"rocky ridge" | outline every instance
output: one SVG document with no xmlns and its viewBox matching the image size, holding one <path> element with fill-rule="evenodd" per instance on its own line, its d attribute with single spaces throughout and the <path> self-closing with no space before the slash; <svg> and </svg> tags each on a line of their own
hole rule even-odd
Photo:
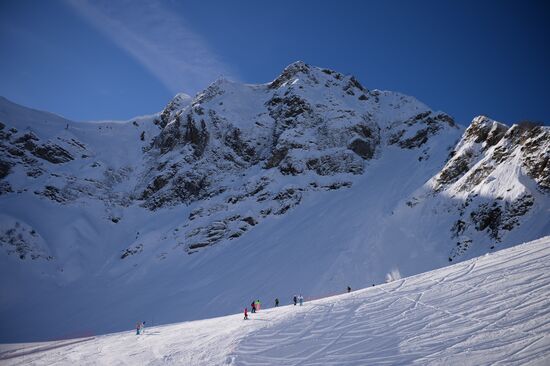
<svg viewBox="0 0 550 366">
<path fill-rule="evenodd" d="M 451 236 L 457 244 L 450 252 L 449 262 L 464 255 L 474 241 L 485 242 L 486 249 L 494 249 L 507 233 L 518 227 L 525 217 L 531 214 L 531 210 L 537 206 L 540 208 L 548 206 L 548 180 L 550 176 L 550 169 L 548 162 L 550 155 L 550 128 L 529 123 L 517 124 L 510 127 L 484 116 L 477 116 L 472 122 L 453 151 L 444 167 L 428 184 L 430 188 L 424 197 L 433 200 L 438 197 L 450 197 L 454 202 L 451 208 L 447 206 L 444 210 L 451 211 L 457 218 L 450 227 Z M 525 176 L 532 179 L 533 184 L 525 184 Z M 480 233 L 485 233 L 486 237 L 480 238 Z"/>
<path fill-rule="evenodd" d="M 268 216 L 282 215 L 316 192 L 352 188 L 354 178 L 364 174 L 370 162 L 392 147 L 412 151 L 420 162 L 430 159 L 431 140 L 443 139 L 460 128 L 448 114 L 433 111 L 413 98 L 396 93 L 365 89 L 354 77 L 297 62 L 290 65 L 272 82 L 261 85 L 242 85 L 221 78 L 193 98 L 180 93 L 158 114 L 122 128 L 139 130 L 139 153 L 133 160 L 116 167 L 106 161 L 94 160 L 98 150 L 68 133 L 46 139 L 31 131 L 21 132 L 2 123 L 0 138 L 0 163 L 1 193 L 5 195 L 29 190 L 25 182 L 15 190 L 9 177 L 15 167 L 22 166 L 29 180 L 47 177 L 33 191 L 37 196 L 63 204 L 75 204 L 84 197 L 104 201 L 106 218 L 117 224 L 123 216 L 124 207 L 139 205 L 153 212 L 181 205 L 199 205 L 191 211 L 186 219 L 166 233 L 164 238 L 173 237 L 177 248 L 183 248 L 189 253 L 214 244 L 237 239 Z M 494 178 L 491 174 L 502 164 L 515 164 L 515 159 L 521 159 L 521 166 L 545 197 L 550 185 L 548 170 L 548 146 L 548 128 L 539 126 L 507 126 L 480 115 L 473 120 L 441 171 L 430 181 L 435 195 L 448 195 L 459 202 L 455 204 L 458 217 L 451 229 L 451 237 L 458 241 L 449 258 L 453 259 L 465 252 L 472 240 L 466 233 L 472 230 L 485 231 L 491 239 L 499 241 L 504 230 L 512 230 L 535 202 L 533 195 L 526 190 L 511 197 L 489 197 L 482 203 L 479 187 Z M 93 177 L 58 172 L 56 166 L 66 164 L 95 169 Z M 406 202 L 411 208 L 421 200 L 415 196 Z M 111 129 L 119 127 L 106 125 L 98 128 Z M 474 210 L 470 204 L 479 201 Z M 140 244 L 131 242 L 130 248 Z"/>
</svg>

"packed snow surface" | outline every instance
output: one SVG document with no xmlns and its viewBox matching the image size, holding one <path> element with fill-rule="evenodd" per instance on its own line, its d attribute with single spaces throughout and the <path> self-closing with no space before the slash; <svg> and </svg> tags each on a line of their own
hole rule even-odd
<svg viewBox="0 0 550 366">
<path fill-rule="evenodd" d="M 245 321 L 242 314 L 162 326 L 148 327 L 141 336 L 130 331 L 86 338 L 44 343 L 11 344 L 0 346 L 0 363 L 7 365 L 139 364 L 216 365 L 389 365 L 400 364 L 445 365 L 550 364 L 550 270 L 550 236 L 538 240 L 486 255 L 454 265 L 388 283 L 318 300 L 306 301 L 303 306 L 287 305 L 270 309 L 272 299 L 262 299 L 264 308 Z"/>
</svg>

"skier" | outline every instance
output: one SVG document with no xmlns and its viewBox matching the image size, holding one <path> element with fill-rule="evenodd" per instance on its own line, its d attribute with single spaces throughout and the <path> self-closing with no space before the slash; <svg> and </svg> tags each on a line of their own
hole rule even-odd
<svg viewBox="0 0 550 366">
<path fill-rule="evenodd" d="M 349 286 L 347 286 L 347 292 L 350 293 L 351 291 L 351 287 Z"/>
<path fill-rule="evenodd" d="M 254 313 L 256 312 L 256 306 L 254 301 L 252 301 L 251 306 L 251 310 L 252 308 L 251 312 Z"/>
<path fill-rule="evenodd" d="M 299 299 L 300 306 L 304 305 L 303 304 L 304 299 L 302 295 L 300 294 L 298 299 Z"/>
<path fill-rule="evenodd" d="M 275 300 L 275 307 L 278 307 L 279 305 L 279 300 L 277 297 Z"/>
<path fill-rule="evenodd" d="M 297 302 L 297 297 L 295 294 L 293 298 L 294 306 L 296 306 Z"/>
<path fill-rule="evenodd" d="M 248 312 L 247 307 L 245 307 L 244 312 L 244 320 L 248 320 Z"/>
<path fill-rule="evenodd" d="M 256 311 L 259 311 L 261 306 L 260 300 L 258 299 L 257 301 L 256 299 L 255 306 Z"/>
<path fill-rule="evenodd" d="M 141 324 L 140 334 L 143 334 L 144 333 L 145 323 L 147 322 L 143 321 Z"/>
<path fill-rule="evenodd" d="M 139 335 L 140 334 L 141 324 L 142 323 L 138 322 L 136 324 L 136 335 Z"/>
</svg>

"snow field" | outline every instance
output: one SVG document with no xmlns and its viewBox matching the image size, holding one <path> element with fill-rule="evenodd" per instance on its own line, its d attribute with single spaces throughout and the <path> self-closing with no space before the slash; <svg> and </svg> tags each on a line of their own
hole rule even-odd
<svg viewBox="0 0 550 366">
<path fill-rule="evenodd" d="M 0 362 L 6 365 L 88 365 L 103 364 L 116 365 L 133 364 L 156 365 L 164 364 L 185 365 L 379 365 L 411 364 L 432 365 L 491 365 L 512 364 L 547 365 L 550 361 L 550 274 L 548 266 L 550 258 L 550 236 L 538 240 L 450 266 L 374 287 L 306 303 L 302 307 L 290 305 L 249 314 L 250 320 L 244 322 L 242 314 L 163 326 L 146 328 L 144 335 L 136 336 L 134 330 L 78 340 L 58 342 L 0 345 Z"/>
</svg>

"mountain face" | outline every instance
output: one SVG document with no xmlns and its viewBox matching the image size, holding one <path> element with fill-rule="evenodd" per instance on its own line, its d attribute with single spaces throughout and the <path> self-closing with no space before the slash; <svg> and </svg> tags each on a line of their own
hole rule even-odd
<svg viewBox="0 0 550 366">
<path fill-rule="evenodd" d="M 0 98 L 0 254 L 2 278 L 0 312 L 8 331 L 0 341 L 28 340 L 111 331 L 131 326 L 137 318 L 166 322 L 225 314 L 238 310 L 253 298 L 291 297 L 297 291 L 316 297 L 351 286 L 355 288 L 382 282 L 389 271 L 410 275 L 550 234 L 547 217 L 550 206 L 549 128 L 525 124 L 508 126 L 483 116 L 476 117 L 466 130 L 445 113 L 433 111 L 416 99 L 398 93 L 366 89 L 353 77 L 298 62 L 287 67 L 274 81 L 261 85 L 244 85 L 220 79 L 193 98 L 179 93 L 160 113 L 123 122 L 74 122 L 49 113 L 32 110 Z"/>
<path fill-rule="evenodd" d="M 477 241 L 484 240 L 478 236 L 480 232 L 489 235 L 492 249 L 525 220 L 527 216 L 535 214 L 541 207 L 540 216 L 548 215 L 548 194 L 550 190 L 550 167 L 549 162 L 550 140 L 550 128 L 526 124 L 509 127 L 483 116 L 475 118 L 464 134 L 449 160 L 440 172 L 428 183 L 436 193 L 443 193 L 453 199 L 457 199 L 462 203 L 453 211 L 459 214 L 451 230 L 457 246 L 450 254 L 449 261 L 463 255 L 474 242 L 474 237 L 478 237 Z M 541 225 L 535 230 L 547 231 L 549 223 L 542 220 Z"/>
</svg>

